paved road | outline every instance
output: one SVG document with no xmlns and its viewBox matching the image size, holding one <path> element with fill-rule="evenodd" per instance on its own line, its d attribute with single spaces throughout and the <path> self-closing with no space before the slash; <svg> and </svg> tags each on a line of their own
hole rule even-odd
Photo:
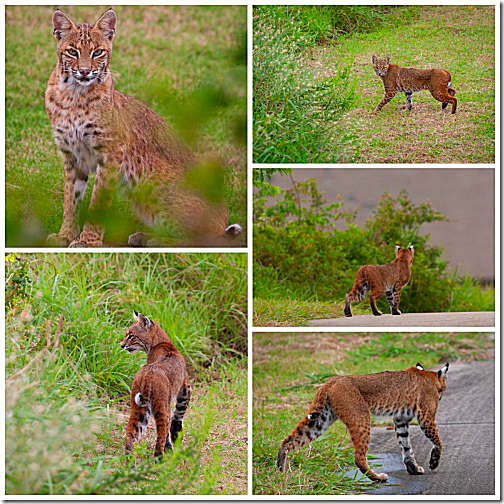
<svg viewBox="0 0 504 504">
<path fill-rule="evenodd" d="M 442 313 L 404 313 L 399 316 L 394 316 L 386 314 L 376 317 L 372 315 L 358 315 L 351 317 L 346 317 L 327 319 L 320 319 L 308 321 L 305 325 L 315 327 L 495 327 L 495 312 L 444 312 Z"/>
<path fill-rule="evenodd" d="M 431 445 L 418 426 L 410 426 L 411 443 L 418 462 L 426 470 L 423 476 L 412 476 L 407 473 L 402 462 L 399 445 L 394 432 L 383 427 L 372 428 L 370 453 L 378 455 L 382 464 L 382 469 L 375 468 L 375 472 L 386 472 L 389 476 L 389 484 L 394 486 L 383 485 L 371 493 L 379 495 L 411 494 L 450 495 L 495 495 L 495 411 L 494 407 L 495 383 L 495 369 L 493 360 L 475 362 L 470 364 L 450 363 L 448 374 L 448 386 L 441 402 L 436 417 L 440 434 L 443 440 L 443 453 L 441 463 L 436 472 L 431 472 L 428 467 L 428 463 Z M 381 464 L 377 460 L 371 462 Z"/>
</svg>

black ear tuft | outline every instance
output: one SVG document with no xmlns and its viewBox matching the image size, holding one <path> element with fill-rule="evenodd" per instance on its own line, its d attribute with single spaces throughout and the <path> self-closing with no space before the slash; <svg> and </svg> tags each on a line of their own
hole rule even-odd
<svg viewBox="0 0 504 504">
<path fill-rule="evenodd" d="M 135 309 L 134 311 L 134 315 L 137 316 L 139 315 L 139 311 L 138 313 Z"/>
<path fill-rule="evenodd" d="M 416 368 L 423 371 L 424 370 L 423 366 L 419 363 L 417 361 Z"/>
</svg>

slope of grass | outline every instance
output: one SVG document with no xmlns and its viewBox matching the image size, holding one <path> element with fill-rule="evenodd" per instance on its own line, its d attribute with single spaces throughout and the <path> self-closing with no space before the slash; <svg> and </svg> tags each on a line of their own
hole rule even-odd
<svg viewBox="0 0 504 504">
<path fill-rule="evenodd" d="M 116 89 L 143 101 L 168 121 L 198 154 L 222 160 L 224 171 L 224 199 L 228 208 L 229 220 L 246 226 L 246 55 L 245 51 L 246 7 L 222 6 L 159 6 L 139 7 L 117 6 L 118 21 L 111 65 Z M 6 194 L 7 246 L 42 246 L 47 235 L 58 231 L 62 221 L 63 207 L 63 164 L 52 138 L 52 130 L 44 105 L 44 95 L 48 79 L 56 63 L 56 48 L 51 20 L 54 8 L 50 6 L 9 6 L 6 10 Z M 128 234 L 145 228 L 132 212 L 127 196 L 117 192 L 108 215 L 115 226 L 110 226 L 108 243 L 126 245 Z M 76 22 L 95 22 L 106 8 L 98 6 L 59 6 Z M 88 208 L 93 178 L 90 182 L 82 209 Z"/>
<path fill-rule="evenodd" d="M 253 494 L 324 495 L 359 493 L 370 489 L 370 484 L 344 475 L 348 470 L 354 468 L 352 443 L 342 422 L 337 421 L 325 434 L 299 452 L 289 455 L 287 472 L 284 476 L 275 467 L 277 452 L 280 443 L 303 417 L 312 401 L 319 386 L 335 375 L 372 373 L 387 370 L 401 370 L 420 362 L 426 369 L 447 361 L 484 359 L 490 356 L 494 345 L 494 335 L 475 333 L 290 333 L 255 333 L 254 337 L 253 378 Z M 368 455 L 369 463 L 373 465 L 373 459 Z"/>
<path fill-rule="evenodd" d="M 33 254 L 9 257 L 6 263 L 6 328 L 7 494 L 244 494 L 247 490 L 247 328 L 247 279 L 245 254 L 192 254 Z M 135 470 L 126 467 L 124 452 L 125 429 L 129 414 L 129 392 L 134 375 L 145 362 L 145 353 L 130 355 L 118 346 L 132 321 L 132 309 L 139 310 L 161 324 L 185 358 L 194 392 L 186 417 L 184 441 L 159 465 L 151 463 L 156 430 L 152 424 L 145 439 L 136 448 L 137 466 Z"/>
<path fill-rule="evenodd" d="M 287 101 L 284 108 L 271 113 L 264 132 L 264 110 L 257 105 L 265 102 L 260 93 L 254 111 L 254 162 L 369 163 L 493 163 L 495 154 L 495 6 L 451 6 L 401 6 L 384 13 L 384 20 L 378 18 L 371 30 L 350 29 L 345 36 L 335 32 L 332 40 L 327 33 L 305 38 L 305 44 L 295 60 L 296 71 L 303 76 L 304 89 L 328 79 L 339 80 L 342 69 L 350 70 L 345 75 L 353 85 L 352 94 L 346 97 L 348 106 L 339 110 L 343 114 L 334 114 L 334 108 L 314 93 L 308 98 L 290 83 L 282 83 L 284 96 L 302 100 L 302 113 L 297 121 L 290 122 L 287 133 L 298 149 L 287 148 L 271 134 L 276 123 L 289 108 Z M 451 115 L 449 106 L 444 112 L 427 90 L 413 95 L 413 111 L 406 111 L 404 93 L 399 93 L 378 115 L 373 111 L 383 96 L 383 85 L 373 71 L 371 60 L 373 54 L 388 54 L 392 62 L 403 67 L 426 68 L 442 68 L 451 72 L 453 85 L 457 92 L 458 106 L 456 115 Z M 327 25 L 325 17 L 321 15 L 317 19 L 310 7 L 304 6 L 307 12 L 303 20 L 305 31 L 323 30 Z M 326 127 L 319 143 L 305 141 L 317 127 L 308 112 L 313 109 L 319 110 Z M 274 38 L 269 49 L 273 55 L 279 50 Z M 370 15 L 375 7 L 367 6 Z M 267 52 L 263 47 L 258 54 Z M 297 17 L 292 24 L 297 27 Z M 284 7 L 274 6 L 281 11 Z"/>
<path fill-rule="evenodd" d="M 347 40 L 339 47 L 320 55 L 322 65 L 330 64 L 330 59 L 336 55 L 354 58 L 354 74 L 357 80 L 356 92 L 359 98 L 355 107 L 346 115 L 343 125 L 357 139 L 342 162 L 377 163 L 493 163 L 495 155 L 495 17 L 494 6 L 418 6 L 416 10 L 416 19 L 404 28 L 383 28 L 365 37 L 360 35 Z M 451 72 L 453 85 L 457 92 L 458 107 L 455 115 L 451 115 L 449 107 L 443 111 L 440 104 L 426 91 L 414 94 L 411 114 L 406 110 L 404 93 L 400 93 L 376 115 L 374 109 L 383 96 L 383 85 L 372 69 L 371 55 L 389 54 L 392 62 L 403 67 L 426 68 L 442 68 Z"/>
</svg>

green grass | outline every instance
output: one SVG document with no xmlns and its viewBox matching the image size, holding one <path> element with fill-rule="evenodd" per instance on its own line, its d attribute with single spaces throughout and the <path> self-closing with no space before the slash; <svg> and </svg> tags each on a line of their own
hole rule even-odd
<svg viewBox="0 0 504 504">
<path fill-rule="evenodd" d="M 247 280 L 246 255 L 242 254 L 63 254 L 33 254 L 17 257 L 10 255 L 6 264 L 6 324 L 7 436 L 6 493 L 11 494 L 243 494 L 247 491 L 247 344 Z M 125 331 L 132 324 L 132 309 L 139 310 L 160 324 L 185 357 L 194 392 L 186 418 L 183 444 L 159 466 L 151 463 L 156 430 L 152 424 L 145 439 L 136 449 L 138 469 L 127 469 L 123 459 L 125 428 L 129 413 L 129 391 L 134 376 L 145 360 L 145 354 L 130 355 L 119 347 Z"/>
<path fill-rule="evenodd" d="M 316 319 L 335 318 L 339 318 L 344 316 L 344 301 L 340 302 L 332 302 L 312 300 L 303 300 L 286 297 L 279 299 L 263 299 L 258 297 L 254 299 L 253 316 L 254 326 L 259 327 L 286 326 L 286 327 L 305 326 L 307 321 Z M 360 305 L 352 308 L 354 315 L 370 314 L 371 310 L 369 306 Z"/>
<path fill-rule="evenodd" d="M 494 346 L 493 335 L 473 333 L 274 333 L 255 333 L 254 338 L 253 379 L 253 494 L 297 494 L 322 495 L 360 493 L 370 488 L 371 484 L 345 476 L 345 472 L 354 468 L 351 441 L 342 422 L 336 422 L 323 436 L 288 459 L 289 468 L 285 476 L 275 469 L 276 458 L 279 444 L 303 417 L 315 395 L 317 387 L 335 375 L 344 374 L 363 374 L 391 370 L 401 370 L 420 362 L 426 369 L 450 361 L 461 359 L 469 361 L 489 357 Z M 372 458 L 368 455 L 368 459 L 373 466 Z"/>
<path fill-rule="evenodd" d="M 353 95 L 348 97 L 349 106 L 341 117 L 335 118 L 332 130 L 328 129 L 317 150 L 314 145 L 304 142 L 302 138 L 313 126 L 307 113 L 291 126 L 289 134 L 296 144 L 298 155 L 293 147 L 287 152 L 281 144 L 267 151 L 259 140 L 266 134 L 254 126 L 254 159 L 258 162 L 270 162 L 419 163 L 493 163 L 495 155 L 495 19 L 494 6 L 454 6 L 408 6 L 398 7 L 387 14 L 390 22 L 377 22 L 375 30 L 362 33 L 353 30 L 345 37 L 336 37 L 334 41 L 322 44 L 313 37 L 299 54 L 296 63 L 299 69 L 310 69 L 305 82 L 317 82 L 321 77 L 337 74 L 339 68 L 351 68 L 350 79 L 354 86 Z M 400 93 L 378 114 L 373 113 L 383 94 L 383 85 L 372 69 L 371 58 L 373 54 L 389 54 L 392 63 L 405 67 L 424 68 L 443 68 L 451 71 L 453 86 L 457 91 L 458 108 L 454 117 L 425 91 L 414 94 L 412 113 L 406 111 L 404 94 Z M 318 105 L 314 97 L 305 109 Z M 262 115 L 254 110 L 254 119 Z M 324 141 L 326 137 L 333 137 L 331 142 Z M 275 116 L 269 121 L 274 125 Z M 272 53 L 278 49 L 272 46 Z"/>
<path fill-rule="evenodd" d="M 224 199 L 227 205 L 230 222 L 247 225 L 246 193 L 246 7 L 222 6 L 161 6 L 135 7 L 119 6 L 116 10 L 118 21 L 111 64 L 116 89 L 143 101 L 168 121 L 198 154 L 221 160 L 225 171 L 224 184 Z M 52 138 L 52 130 L 44 106 L 44 95 L 48 79 L 56 63 L 56 43 L 52 34 L 52 15 L 55 8 L 48 6 L 9 6 L 6 11 L 6 238 L 8 246 L 42 246 L 47 235 L 58 231 L 61 225 L 63 209 L 63 164 Z M 133 213 L 127 197 L 118 191 L 108 214 L 114 225 L 107 228 L 106 241 L 111 244 L 125 244 L 129 233 L 145 229 Z M 62 6 L 63 10 L 76 22 L 95 22 L 106 7 Z M 87 208 L 91 192 L 89 186 L 82 209 Z"/>
</svg>

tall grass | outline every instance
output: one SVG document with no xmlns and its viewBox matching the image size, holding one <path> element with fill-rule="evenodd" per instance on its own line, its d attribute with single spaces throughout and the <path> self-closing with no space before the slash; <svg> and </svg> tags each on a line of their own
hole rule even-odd
<svg viewBox="0 0 504 504">
<path fill-rule="evenodd" d="M 355 84 L 350 75 L 353 60 L 348 57 L 333 57 L 330 67 L 323 68 L 313 64 L 310 51 L 316 49 L 317 45 L 331 43 L 344 34 L 373 29 L 387 20 L 384 7 L 360 6 L 256 6 L 254 10 L 254 140 L 253 145 L 254 161 L 259 163 L 328 162 L 337 162 L 343 154 L 345 143 L 351 140 L 337 125 L 344 112 L 350 109 L 355 99 Z"/>
<path fill-rule="evenodd" d="M 218 417 L 214 401 L 218 401 L 227 413 L 218 412 L 230 423 L 237 421 L 233 412 L 239 411 L 239 422 L 246 422 L 241 407 L 246 380 L 247 332 L 246 328 L 247 296 L 246 256 L 241 254 L 33 254 L 16 258 L 11 255 L 6 262 L 7 295 L 6 332 L 6 362 L 7 494 L 114 493 L 213 493 L 222 479 L 232 480 L 221 460 L 221 445 L 207 446 L 210 433 Z M 184 355 L 197 393 L 187 418 L 187 441 L 159 466 L 150 465 L 151 449 L 148 442 L 137 446 L 138 458 L 146 462 L 136 470 L 126 469 L 122 458 L 125 422 L 128 412 L 128 396 L 133 377 L 145 360 L 145 354 L 130 355 L 119 347 L 126 328 L 132 324 L 132 309 L 139 310 L 160 324 Z M 239 451 L 236 462 L 238 467 L 246 463 L 246 454 Z"/>
</svg>

